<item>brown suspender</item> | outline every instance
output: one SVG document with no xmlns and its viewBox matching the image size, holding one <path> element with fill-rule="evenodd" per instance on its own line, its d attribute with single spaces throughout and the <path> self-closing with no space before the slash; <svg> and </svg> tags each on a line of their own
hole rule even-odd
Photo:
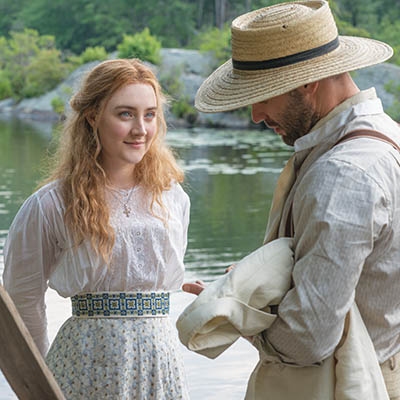
<svg viewBox="0 0 400 400">
<path fill-rule="evenodd" d="M 400 146 L 390 138 L 380 132 L 374 130 L 364 129 L 356 130 L 350 132 L 339 139 L 332 147 L 333 147 L 340 143 L 360 137 L 372 138 L 375 139 L 380 140 L 389 144 L 393 147 L 400 152 Z M 286 235 L 292 237 L 294 236 L 294 231 L 292 215 L 292 205 L 291 205 L 288 216 L 286 224 Z"/>
<path fill-rule="evenodd" d="M 345 135 L 336 142 L 334 146 L 340 143 L 359 137 L 364 137 L 377 139 L 385 142 L 391 144 L 394 148 L 400 152 L 400 148 L 398 144 L 396 143 L 390 138 L 380 132 L 374 130 L 362 129 L 360 130 L 356 130 L 349 133 Z"/>
</svg>

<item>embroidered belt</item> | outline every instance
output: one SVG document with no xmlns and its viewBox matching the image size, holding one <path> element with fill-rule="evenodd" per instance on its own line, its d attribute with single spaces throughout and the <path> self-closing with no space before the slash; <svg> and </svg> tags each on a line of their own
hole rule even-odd
<svg viewBox="0 0 400 400">
<path fill-rule="evenodd" d="M 167 315 L 169 312 L 169 292 L 150 292 L 146 293 L 138 292 L 127 293 L 123 292 L 95 292 L 81 294 L 71 297 L 72 303 L 72 314 L 76 317 L 146 317 Z"/>
</svg>

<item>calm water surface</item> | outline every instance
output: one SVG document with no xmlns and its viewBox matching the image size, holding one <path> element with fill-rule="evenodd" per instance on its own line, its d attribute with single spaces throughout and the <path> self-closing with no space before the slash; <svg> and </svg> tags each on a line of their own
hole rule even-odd
<svg viewBox="0 0 400 400">
<path fill-rule="evenodd" d="M 259 246 L 262 241 L 273 190 L 278 175 L 290 154 L 290 150 L 270 131 L 257 129 L 245 131 L 194 129 L 190 130 L 173 130 L 168 133 L 168 141 L 175 150 L 186 173 L 185 189 L 191 198 L 191 219 L 188 248 L 185 260 L 186 268 L 186 280 L 201 279 L 207 282 L 213 280 L 224 272 L 225 268 Z M 42 161 L 50 145 L 55 129 L 49 124 L 34 124 L 16 120 L 0 121 L 0 277 L 3 267 L 3 246 L 11 222 L 24 199 L 31 194 L 40 178 Z M 257 353 L 245 340 L 241 339 L 216 359 L 211 360 L 190 352 L 182 346 L 192 400 L 243 399 L 248 378 L 257 361 Z M 47 299 L 50 339 L 53 339 L 62 322 L 71 315 L 69 299 L 63 299 L 49 289 Z M 172 296 L 172 318 L 176 319 L 179 314 L 194 297 L 180 291 Z M 0 400 L 17 399 L 4 378 L 0 375 Z"/>
</svg>

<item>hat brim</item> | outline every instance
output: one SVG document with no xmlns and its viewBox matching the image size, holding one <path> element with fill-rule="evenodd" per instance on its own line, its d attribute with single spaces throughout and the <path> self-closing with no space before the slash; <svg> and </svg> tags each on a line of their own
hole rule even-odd
<svg viewBox="0 0 400 400">
<path fill-rule="evenodd" d="M 388 44 L 372 39 L 347 36 L 339 36 L 340 46 L 335 50 L 322 56 L 282 67 L 265 70 L 246 71 L 234 69 L 230 59 L 211 74 L 201 85 L 196 95 L 195 106 L 200 112 L 211 113 L 234 110 L 249 105 L 283 94 L 303 85 L 345 72 L 349 72 L 386 61 L 393 55 L 393 50 Z"/>
</svg>

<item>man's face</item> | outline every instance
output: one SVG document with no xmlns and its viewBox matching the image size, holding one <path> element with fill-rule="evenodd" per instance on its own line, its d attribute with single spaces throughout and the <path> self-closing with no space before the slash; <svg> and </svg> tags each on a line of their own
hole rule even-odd
<svg viewBox="0 0 400 400">
<path fill-rule="evenodd" d="M 290 92 L 252 105 L 252 118 L 255 123 L 263 122 L 281 136 L 283 141 L 287 144 L 293 146 L 295 141 L 299 138 L 307 134 L 320 118 L 319 114 L 316 111 L 314 106 L 298 88 Z"/>
</svg>

